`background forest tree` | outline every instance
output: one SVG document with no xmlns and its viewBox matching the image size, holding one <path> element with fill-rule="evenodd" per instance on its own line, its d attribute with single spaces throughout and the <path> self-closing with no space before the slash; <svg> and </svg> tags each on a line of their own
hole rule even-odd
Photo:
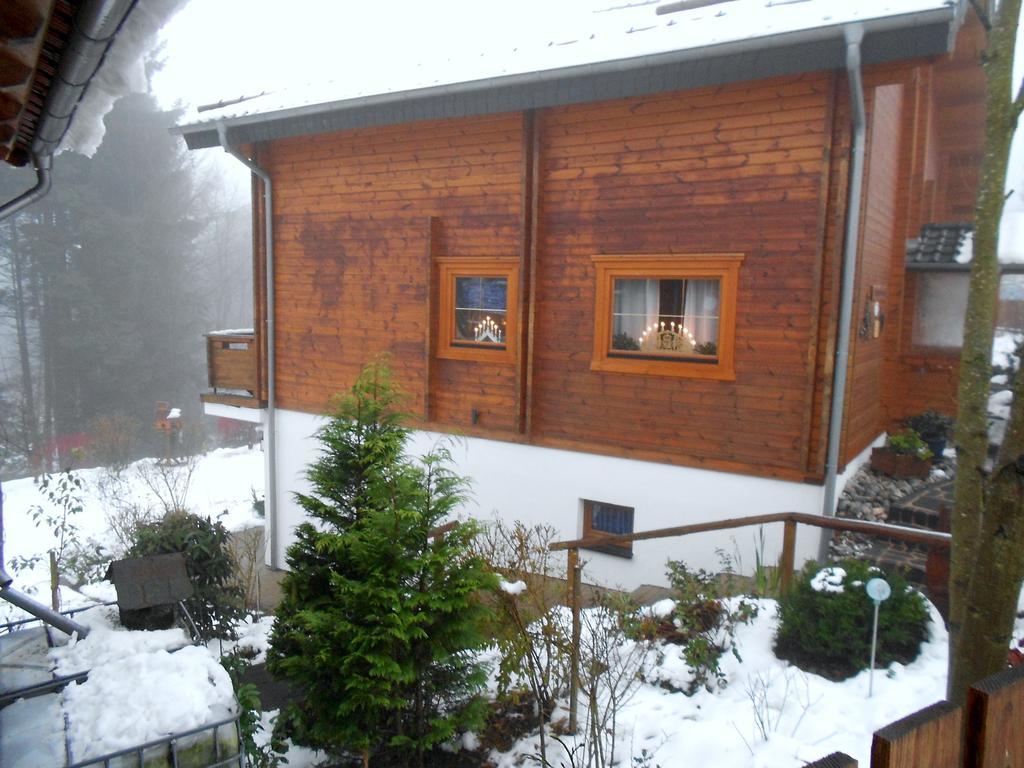
<svg viewBox="0 0 1024 768">
<path fill-rule="evenodd" d="M 135 456 L 161 450 L 150 424 L 157 399 L 181 408 L 187 421 L 199 420 L 198 392 L 205 386 L 205 352 L 201 333 L 225 325 L 240 326 L 251 322 L 251 271 L 248 254 L 249 225 L 243 201 L 227 202 L 230 195 L 214 174 L 186 154 L 181 142 L 166 131 L 180 115 L 159 110 L 152 96 L 137 94 L 121 99 L 106 119 L 107 137 L 92 159 L 66 152 L 55 159 L 53 189 L 46 197 L 0 225 L 0 311 L 4 326 L 0 334 L 0 434 L 13 472 L 37 469 L 43 455 L 58 447 L 65 454 L 80 438 L 112 427 L 132 433 Z M 6 200 L 31 185 L 32 175 L 7 170 L 0 178 L 0 193 Z"/>
</svg>

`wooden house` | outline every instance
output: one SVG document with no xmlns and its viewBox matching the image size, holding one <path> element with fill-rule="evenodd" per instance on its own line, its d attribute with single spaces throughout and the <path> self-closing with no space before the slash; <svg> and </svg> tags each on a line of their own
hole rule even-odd
<svg viewBox="0 0 1024 768">
<path fill-rule="evenodd" d="M 940 0 L 791 1 L 737 0 L 709 5 L 688 1 L 625 4 L 581 20 L 575 43 L 529 47 L 439 71 L 397 71 L 385 89 L 362 86 L 358 72 L 339 84 L 217 105 L 176 129 L 192 148 L 223 146 L 253 169 L 255 330 L 209 336 L 211 391 L 203 396 L 207 412 L 262 422 L 267 435 L 271 564 L 279 565 L 300 511 L 291 499 L 317 446 L 311 437 L 334 394 L 346 389 L 366 362 L 387 351 L 414 415 L 418 448 L 446 434 L 463 436 L 454 449 L 460 470 L 474 479 L 473 515 L 555 524 L 567 539 L 590 530 L 623 532 L 771 511 L 832 512 L 836 491 L 890 426 L 914 411 L 954 408 L 956 346 L 921 344 L 914 338 L 917 280 L 906 268 L 906 244 L 926 223 L 970 220 L 983 138 L 982 31 L 964 3 Z M 668 555 L 713 567 L 716 546 L 750 555 L 748 542 L 710 536 L 635 544 L 633 551 L 593 552 L 587 570 L 593 578 L 630 585 L 660 582 Z M 817 536 L 801 533 L 798 552 L 815 555 Z"/>
</svg>

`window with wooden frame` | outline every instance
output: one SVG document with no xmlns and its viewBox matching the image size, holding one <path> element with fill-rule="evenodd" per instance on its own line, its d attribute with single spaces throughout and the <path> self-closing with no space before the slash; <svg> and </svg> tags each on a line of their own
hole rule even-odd
<svg viewBox="0 0 1024 768">
<path fill-rule="evenodd" d="M 441 358 L 498 362 L 513 362 L 516 356 L 519 260 L 515 258 L 478 258 L 444 257 L 436 260 L 439 272 L 438 339 L 436 354 Z"/>
<path fill-rule="evenodd" d="M 736 303 L 739 268 L 745 256 L 739 254 L 702 254 L 698 255 L 603 255 L 593 257 L 597 275 L 594 348 L 591 369 L 614 372 L 728 380 L 735 379 L 734 363 Z"/>
<path fill-rule="evenodd" d="M 583 518 L 582 533 L 583 539 L 591 536 L 628 534 L 634 532 L 634 509 L 630 507 L 583 499 Z M 632 558 L 632 542 L 616 544 L 600 544 L 586 547 L 587 549 L 621 557 Z"/>
</svg>

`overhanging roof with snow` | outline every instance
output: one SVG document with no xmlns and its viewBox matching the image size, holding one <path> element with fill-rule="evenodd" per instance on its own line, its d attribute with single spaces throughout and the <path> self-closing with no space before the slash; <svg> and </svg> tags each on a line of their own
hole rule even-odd
<svg viewBox="0 0 1024 768">
<path fill-rule="evenodd" d="M 379 70 L 371 66 L 333 81 L 225 102 L 202 110 L 192 122 L 171 129 L 184 136 L 189 149 L 218 146 L 217 123 L 225 124 L 233 141 L 251 142 L 379 125 L 530 109 L 639 95 L 841 67 L 845 65 L 844 27 L 860 23 L 865 31 L 861 57 L 865 65 L 944 54 L 950 51 L 966 5 L 958 0 L 734 0 L 698 9 L 665 13 L 675 4 L 656 0 L 612 7 L 583 19 L 577 33 L 562 42 L 548 41 L 487 53 L 471 60 L 429 62 Z"/>
</svg>

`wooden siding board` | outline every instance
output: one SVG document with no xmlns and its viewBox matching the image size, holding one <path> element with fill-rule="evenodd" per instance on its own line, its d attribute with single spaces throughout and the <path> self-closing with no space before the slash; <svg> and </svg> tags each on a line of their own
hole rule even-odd
<svg viewBox="0 0 1024 768">
<path fill-rule="evenodd" d="M 471 407 L 479 407 L 483 422 L 512 429 L 515 419 L 515 382 L 501 367 L 461 364 L 457 361 L 429 362 L 433 281 L 430 255 L 508 255 L 518 252 L 517 239 L 521 237 L 521 116 L 504 115 L 458 121 L 456 126 L 442 121 L 275 142 L 272 168 L 280 201 L 278 231 L 280 400 L 283 407 L 321 411 L 334 393 L 347 389 L 364 364 L 379 352 L 390 352 L 397 379 L 408 392 L 408 409 L 455 423 L 469 423 Z M 460 392 L 471 405 L 463 407 L 457 403 Z M 430 217 L 437 217 L 440 223 L 430 227 Z M 481 387 L 493 394 L 480 396 Z"/>
<path fill-rule="evenodd" d="M 543 233 L 538 247 L 534 433 L 564 445 L 603 443 L 628 453 L 679 455 L 679 463 L 760 466 L 804 472 L 803 451 L 807 353 L 812 334 L 814 265 L 819 258 L 820 191 L 825 167 L 828 76 L 799 84 L 809 93 L 791 106 L 769 86 L 747 86 L 733 104 L 709 92 L 546 110 L 543 131 L 542 209 Z M 747 252 L 740 276 L 736 347 L 737 384 L 591 372 L 589 355 L 593 334 L 594 274 L 586 259 L 598 253 L 696 253 L 719 251 Z M 796 121 L 800 127 L 791 143 L 752 135 L 748 131 Z M 737 131 L 738 149 L 713 134 Z M 708 102 L 703 111 L 692 107 L 690 98 Z"/>
</svg>

